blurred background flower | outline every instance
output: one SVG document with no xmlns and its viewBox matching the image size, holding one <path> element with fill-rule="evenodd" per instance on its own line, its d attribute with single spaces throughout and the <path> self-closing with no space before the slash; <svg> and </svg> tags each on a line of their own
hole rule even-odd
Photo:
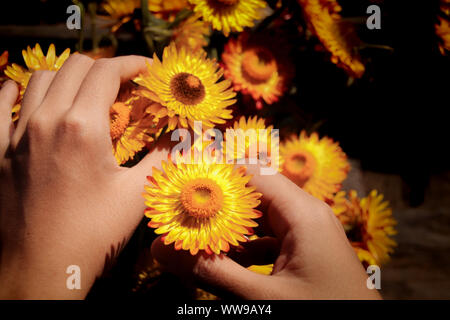
<svg viewBox="0 0 450 320">
<path fill-rule="evenodd" d="M 281 144 L 280 149 L 280 155 L 283 163 L 281 172 L 304 190 L 321 200 L 332 199 L 334 194 L 340 190 L 350 168 L 347 157 L 338 144 L 327 137 L 319 138 L 318 133 L 312 133 L 309 137 L 304 130 L 297 136 L 293 136 Z"/>
<path fill-rule="evenodd" d="M 331 61 L 346 70 L 353 76 L 359 78 L 363 75 L 365 68 L 358 54 L 358 47 L 361 43 L 354 29 L 352 24 L 344 21 L 339 13 L 342 9 L 337 0 L 298 0 L 302 7 L 308 24 L 312 31 L 320 40 L 323 45 L 331 54 Z"/>
<path fill-rule="evenodd" d="M 263 16 L 263 10 L 267 5 L 266 1 L 262 0 L 188 0 L 194 6 L 193 8 L 194 12 L 198 13 L 202 16 L 204 21 L 210 22 L 213 28 L 223 32 L 226 37 L 232 32 L 242 32 L 245 27 L 253 27 L 255 20 L 260 20 Z"/>
<path fill-rule="evenodd" d="M 25 61 L 26 69 L 14 63 L 10 66 L 7 66 L 4 72 L 6 76 L 18 83 L 20 87 L 20 96 L 17 103 L 13 108 L 13 121 L 18 120 L 23 97 L 29 81 L 33 72 L 39 70 L 44 70 L 55 71 L 59 70 L 70 54 L 70 50 L 68 47 L 60 56 L 56 56 L 55 51 L 55 47 L 52 43 L 48 48 L 47 55 L 44 55 L 42 50 L 39 44 L 37 44 L 32 50 L 28 45 L 27 50 L 22 51 L 23 60 Z"/>
<path fill-rule="evenodd" d="M 345 191 L 338 192 L 334 199 L 331 206 L 336 215 L 341 222 L 349 239 L 356 251 L 360 260 L 368 265 L 373 264 L 381 265 L 385 263 L 389 260 L 389 255 L 393 253 L 394 248 L 397 244 L 390 237 L 396 234 L 395 226 L 397 222 L 392 216 L 392 211 L 387 201 L 383 201 L 383 195 L 378 193 L 376 190 L 372 190 L 368 196 L 363 198 L 358 198 L 356 190 L 351 190 L 348 194 L 348 200 L 345 196 Z"/>
<path fill-rule="evenodd" d="M 226 45 L 222 57 L 226 78 L 231 79 L 235 90 L 240 91 L 244 94 L 249 94 L 257 103 L 258 110 L 262 107 L 262 100 L 269 104 L 276 102 L 284 94 L 293 75 L 293 67 L 289 55 L 289 46 L 281 40 L 280 35 L 270 34 L 266 32 L 255 35 L 251 35 L 247 32 L 243 32 L 238 39 L 230 39 Z"/>
</svg>

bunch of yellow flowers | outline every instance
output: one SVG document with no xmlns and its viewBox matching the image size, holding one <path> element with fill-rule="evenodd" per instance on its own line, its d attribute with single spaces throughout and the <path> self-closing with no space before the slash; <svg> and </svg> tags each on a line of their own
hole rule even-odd
<svg viewBox="0 0 450 320">
<path fill-rule="evenodd" d="M 269 31 L 258 29 L 273 12 L 264 0 L 148 0 L 149 12 L 170 26 L 170 42 L 164 47 L 161 57 L 153 52 L 153 62 L 147 66 L 147 70 L 122 88 L 117 101 L 110 107 L 110 132 L 114 155 L 119 165 L 131 165 L 139 153 L 150 151 L 160 139 L 178 129 L 203 136 L 209 129 L 226 128 L 244 132 L 252 129 L 257 135 L 243 136 L 244 142 L 237 150 L 228 150 L 228 136 L 221 145 L 216 146 L 216 153 L 212 160 L 198 163 L 185 163 L 177 157 L 170 157 L 162 164 L 162 170 L 154 170 L 144 193 L 148 225 L 161 235 L 165 244 L 192 253 L 220 254 L 253 239 L 259 218 L 264 214 L 258 210 L 261 195 L 248 185 L 251 178 L 243 167 L 236 168 L 233 163 L 217 161 L 218 152 L 234 160 L 246 158 L 256 149 L 256 159 L 268 158 L 278 164 L 277 170 L 311 195 L 329 204 L 341 222 L 360 260 L 367 264 L 380 264 L 387 261 L 396 244 L 391 236 L 395 234 L 395 222 L 388 204 L 376 190 L 359 199 L 355 191 L 345 192 L 341 190 L 350 168 L 346 155 L 338 143 L 315 132 L 302 131 L 279 142 L 267 120 L 257 115 L 236 118 L 232 113 L 249 99 L 257 105 L 253 112 L 278 102 L 289 89 L 289 85 L 295 74 L 293 64 L 288 53 L 292 45 L 281 36 L 281 28 Z M 340 7 L 334 0 L 297 0 L 310 30 L 330 53 L 331 61 L 354 77 L 362 77 L 366 68 L 354 48 L 358 41 L 353 29 L 342 30 Z M 0 81 L 10 78 L 20 85 L 20 95 L 12 115 L 15 121 L 20 115 L 20 105 L 31 75 L 38 70 L 59 70 L 72 52 L 68 48 L 57 56 L 54 44 L 48 48 L 46 55 L 37 44 L 22 51 L 25 67 L 14 63 L 8 66 L 8 52 L 0 54 Z M 134 11 L 141 7 L 142 1 L 132 0 L 105 0 L 102 9 L 115 21 L 111 32 L 116 32 L 132 19 Z M 207 38 L 212 29 L 221 32 L 226 39 L 222 54 L 211 58 L 203 48 L 208 45 Z M 272 265 L 249 267 L 253 271 L 268 274 L 272 272 Z M 259 148 L 261 144 L 276 145 L 277 153 Z M 179 13 L 187 8 L 192 12 L 179 22 Z M 288 9 L 280 5 L 276 10 L 282 14 Z M 196 128 L 196 123 L 202 123 L 201 129 Z"/>
</svg>

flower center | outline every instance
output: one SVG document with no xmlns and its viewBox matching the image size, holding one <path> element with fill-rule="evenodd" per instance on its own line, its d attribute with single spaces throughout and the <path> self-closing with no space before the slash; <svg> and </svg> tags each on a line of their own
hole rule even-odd
<svg viewBox="0 0 450 320">
<path fill-rule="evenodd" d="M 180 102 L 186 105 L 195 105 L 199 103 L 204 99 L 205 95 L 205 89 L 200 79 L 194 75 L 187 73 L 183 72 L 174 76 L 171 81 L 170 85 L 171 91 L 175 98 Z"/>
<path fill-rule="evenodd" d="M 313 156 L 309 152 L 303 151 L 298 152 L 294 153 L 287 157 L 284 164 L 284 169 L 287 176 L 294 181 L 301 187 L 310 179 L 314 172 L 316 166 L 316 162 Z"/>
<path fill-rule="evenodd" d="M 239 2 L 239 0 L 216 0 L 219 4 L 229 6 L 231 6 Z"/>
<path fill-rule="evenodd" d="M 277 69 L 276 61 L 274 57 L 270 51 L 264 48 L 253 48 L 244 52 L 243 56 L 242 65 L 242 70 L 245 77 L 251 82 L 257 84 L 265 82 L 270 79 L 272 75 Z"/>
<path fill-rule="evenodd" d="M 355 223 L 348 225 L 344 226 L 344 229 L 349 240 L 354 243 L 360 243 L 364 242 L 364 234 L 363 227 L 362 223 L 359 223 L 355 222 Z"/>
<path fill-rule="evenodd" d="M 110 109 L 110 134 L 112 139 L 115 140 L 121 137 L 125 131 L 129 124 L 130 120 L 130 114 L 131 112 L 130 107 L 123 103 L 117 101 Z"/>
<path fill-rule="evenodd" d="M 183 206 L 189 216 L 197 218 L 207 218 L 212 217 L 221 209 L 223 201 L 223 192 L 216 182 L 208 178 L 197 178 L 184 185 L 180 198 Z"/>
</svg>

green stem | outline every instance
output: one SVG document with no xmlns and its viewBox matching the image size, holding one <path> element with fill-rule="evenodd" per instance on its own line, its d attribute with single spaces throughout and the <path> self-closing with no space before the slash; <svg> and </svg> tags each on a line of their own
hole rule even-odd
<svg viewBox="0 0 450 320">
<path fill-rule="evenodd" d="M 357 16 L 359 17 L 341 17 L 340 21 L 342 22 L 346 22 L 354 24 L 365 24 L 367 20 L 367 17 L 361 16 Z"/>
<path fill-rule="evenodd" d="M 189 17 L 193 14 L 193 11 L 187 9 L 183 9 L 178 13 L 173 21 L 168 25 L 168 29 L 171 29 L 177 26 L 178 26 L 179 23 L 183 21 Z"/>
<path fill-rule="evenodd" d="M 279 17 L 286 8 L 287 6 L 287 1 L 285 0 L 282 2 L 282 6 L 278 9 L 271 15 L 267 17 L 256 27 L 254 31 L 255 33 L 263 30 L 268 27 L 271 23 Z"/>
<path fill-rule="evenodd" d="M 85 10 L 84 6 L 81 1 L 77 0 L 72 0 L 72 2 L 80 8 L 81 18 L 81 27 L 79 31 L 78 32 L 78 43 L 77 48 L 78 46 L 78 50 L 81 54 L 83 52 L 84 36 L 84 30 L 85 14 Z"/>
<path fill-rule="evenodd" d="M 386 45 L 373 44 L 365 43 L 364 43 L 359 46 L 359 49 L 363 49 L 370 48 L 386 50 L 392 52 L 395 50 L 391 47 Z"/>
<path fill-rule="evenodd" d="M 163 135 L 167 132 L 168 126 L 169 125 L 165 125 L 162 130 L 161 132 L 156 139 L 156 141 L 154 142 L 158 142 Z"/>
<path fill-rule="evenodd" d="M 148 0 L 141 0 L 141 4 L 142 24 L 142 28 L 143 36 L 150 54 L 153 54 L 155 51 L 155 45 L 150 33 L 146 28 L 150 26 L 151 18 L 151 14 L 149 10 L 148 4 Z"/>
<path fill-rule="evenodd" d="M 103 37 L 106 39 L 110 40 L 110 42 L 112 46 L 114 49 L 114 51 L 116 51 L 118 47 L 118 41 L 116 37 L 113 33 L 110 33 Z"/>
<path fill-rule="evenodd" d="M 99 39 L 98 39 L 96 30 L 97 28 L 96 18 L 97 4 L 94 2 L 92 2 L 88 4 L 88 10 L 91 22 L 91 31 L 92 45 L 92 49 L 94 52 L 98 49 L 99 43 Z"/>
</svg>

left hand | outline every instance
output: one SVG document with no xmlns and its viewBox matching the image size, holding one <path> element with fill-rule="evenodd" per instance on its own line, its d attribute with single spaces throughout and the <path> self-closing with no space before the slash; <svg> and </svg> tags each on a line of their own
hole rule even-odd
<svg viewBox="0 0 450 320">
<path fill-rule="evenodd" d="M 11 121 L 11 109 L 17 99 L 18 89 L 14 82 L 6 82 L 0 92 L 0 298 L 65 299 L 84 298 L 98 276 L 102 274 L 106 257 L 110 255 L 113 248 L 125 244 L 141 219 L 145 208 L 142 194 L 147 175 L 151 175 L 151 167 L 160 165 L 162 159 L 167 159 L 167 150 L 159 148 L 147 155 L 139 164 L 132 168 L 119 167 L 114 159 L 110 135 L 109 107 L 115 102 L 121 83 L 146 70 L 147 57 L 127 56 L 95 61 L 85 55 L 77 54 L 71 56 L 58 72 L 36 71 L 31 78 L 22 103 L 21 117 L 14 131 Z M 69 265 L 78 265 L 81 271 L 81 290 L 69 290 L 65 284 L 69 275 L 66 271 Z"/>
</svg>

